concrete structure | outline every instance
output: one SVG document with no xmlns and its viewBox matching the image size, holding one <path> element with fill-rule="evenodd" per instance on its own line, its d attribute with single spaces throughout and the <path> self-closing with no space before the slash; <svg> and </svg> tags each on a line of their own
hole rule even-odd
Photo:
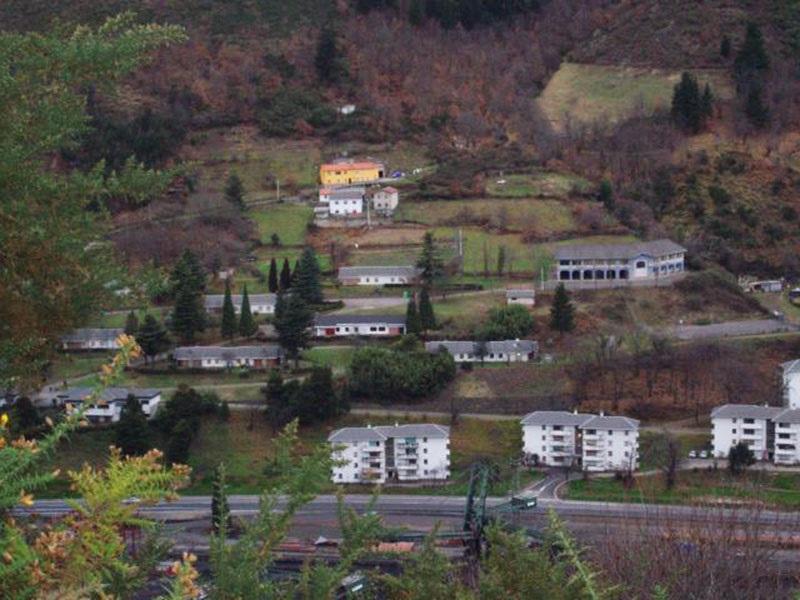
<svg viewBox="0 0 800 600">
<path fill-rule="evenodd" d="M 124 332 L 124 329 L 110 328 L 80 328 L 66 335 L 61 338 L 61 345 L 64 350 L 115 350 L 119 347 L 116 341 Z"/>
<path fill-rule="evenodd" d="M 145 416 L 150 419 L 154 417 L 161 401 L 161 391 L 156 389 L 120 388 L 107 388 L 101 392 L 96 402 L 88 406 L 83 415 L 90 423 L 115 423 L 119 421 L 125 404 L 129 395 L 133 394 L 139 402 Z M 54 400 L 57 405 L 66 407 L 68 414 L 81 409 L 94 390 L 88 388 L 73 388 L 56 395 Z"/>
<path fill-rule="evenodd" d="M 416 283 L 421 270 L 413 266 L 360 266 L 356 267 L 340 267 L 337 278 L 342 285 L 412 285 Z"/>
<path fill-rule="evenodd" d="M 382 164 L 374 162 L 358 162 L 346 160 L 340 160 L 321 165 L 320 170 L 320 180 L 323 186 L 351 185 L 355 183 L 375 181 L 384 177 L 384 168 Z"/>
<path fill-rule="evenodd" d="M 506 296 L 506 301 L 507 305 L 513 305 L 517 304 L 530 307 L 535 306 L 535 290 L 531 289 L 508 289 L 505 294 Z"/>
<path fill-rule="evenodd" d="M 430 353 L 441 352 L 443 348 L 452 355 L 456 363 L 469 362 L 527 362 L 535 358 L 538 348 L 538 342 L 526 340 L 489 341 L 485 342 L 465 341 L 450 341 L 444 340 L 426 342 L 425 347 L 426 351 Z"/>
<path fill-rule="evenodd" d="M 405 316 L 365 315 L 320 315 L 316 317 L 314 325 L 314 335 L 318 337 L 357 336 L 368 336 L 383 337 L 403 335 L 406 331 Z"/>
<path fill-rule="evenodd" d="M 521 421 L 523 432 L 523 451 L 538 458 L 539 462 L 549 466 L 569 466 L 590 471 L 625 471 L 638 469 L 639 457 L 638 435 L 639 421 L 626 417 L 571 413 L 566 411 L 536 411 L 525 416 Z"/>
<path fill-rule="evenodd" d="M 773 417 L 775 428 L 774 454 L 773 459 L 776 464 L 792 465 L 796 465 L 800 464 L 800 409 L 784 409 Z"/>
<path fill-rule="evenodd" d="M 350 427 L 333 431 L 327 439 L 331 444 L 331 457 L 339 463 L 332 470 L 332 481 L 336 483 L 382 483 L 388 481 L 446 480 L 450 475 L 449 427 L 432 424 L 411 424 L 409 425 Z"/>
<path fill-rule="evenodd" d="M 388 187 L 376 190 L 372 196 L 372 205 L 377 214 L 389 216 L 393 214 L 399 204 L 399 194 L 396 188 L 388 186 Z"/>
<path fill-rule="evenodd" d="M 781 369 L 783 397 L 784 406 L 788 408 L 800 409 L 800 359 L 785 362 L 780 365 Z"/>
<path fill-rule="evenodd" d="M 252 314 L 274 314 L 276 301 L 276 294 L 248 294 L 248 297 Z M 224 295 L 205 295 L 205 305 L 208 312 L 218 313 L 222 311 L 224 300 Z M 242 294 L 232 294 L 232 299 L 236 313 L 239 314 L 241 310 L 242 298 Z"/>
<path fill-rule="evenodd" d="M 685 271 L 684 261 L 686 249 L 671 240 L 664 239 L 654 241 L 623 244 L 580 244 L 557 246 L 554 255 L 556 263 L 554 278 L 567 284 L 571 282 L 616 282 L 623 284 L 629 281 L 652 281 L 654 286 L 659 279 L 672 277 Z"/>
<path fill-rule="evenodd" d="M 281 347 L 272 345 L 259 346 L 222 347 L 218 346 L 201 346 L 179 347 L 174 350 L 173 356 L 179 368 L 214 369 L 227 369 L 239 367 L 250 367 L 256 369 L 263 369 L 276 366 L 280 364 L 282 356 Z"/>
<path fill-rule="evenodd" d="M 712 438 L 713 456 L 719 458 L 727 458 L 730 448 L 742 442 L 748 445 L 758 460 L 771 460 L 774 452 L 775 428 L 773 418 L 784 410 L 778 407 L 728 404 L 714 408 L 711 413 Z"/>
<path fill-rule="evenodd" d="M 335 188 L 329 191 L 327 206 L 330 216 L 352 216 L 361 215 L 364 210 L 364 204 L 365 188 L 361 187 L 345 187 L 343 188 Z"/>
</svg>

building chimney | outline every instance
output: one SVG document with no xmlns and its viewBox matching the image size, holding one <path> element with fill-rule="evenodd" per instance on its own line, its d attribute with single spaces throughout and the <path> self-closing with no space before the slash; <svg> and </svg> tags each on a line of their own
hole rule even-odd
<svg viewBox="0 0 800 600">
<path fill-rule="evenodd" d="M 573 414 L 576 415 L 578 414 L 578 409 L 576 408 L 573 409 Z"/>
<path fill-rule="evenodd" d="M 599 415 L 600 416 L 602 417 L 606 415 L 604 415 L 604 410 L 600 410 Z"/>
</svg>

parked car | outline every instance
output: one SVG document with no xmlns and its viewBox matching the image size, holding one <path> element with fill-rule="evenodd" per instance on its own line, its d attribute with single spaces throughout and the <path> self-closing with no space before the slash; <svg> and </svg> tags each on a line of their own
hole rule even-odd
<svg viewBox="0 0 800 600">
<path fill-rule="evenodd" d="M 697 452 L 694 450 L 690 450 L 688 456 L 689 458 L 693 458 L 691 459 L 697 458 Z"/>
<path fill-rule="evenodd" d="M 708 451 L 704 450 L 701 450 L 699 454 L 699 458 L 703 459 L 707 459 L 709 456 L 709 455 Z"/>
</svg>

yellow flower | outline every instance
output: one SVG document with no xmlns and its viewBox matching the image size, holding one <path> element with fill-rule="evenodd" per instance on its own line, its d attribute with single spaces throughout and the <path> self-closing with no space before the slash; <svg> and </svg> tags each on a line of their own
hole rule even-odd
<svg viewBox="0 0 800 600">
<path fill-rule="evenodd" d="M 24 506 L 32 506 L 34 503 L 33 495 L 31 494 L 26 494 L 23 492 L 21 496 L 20 501 Z"/>
<path fill-rule="evenodd" d="M 8 423 L 9 419 L 8 415 L 4 412 L 0 418 L 0 426 L 4 426 Z"/>
</svg>

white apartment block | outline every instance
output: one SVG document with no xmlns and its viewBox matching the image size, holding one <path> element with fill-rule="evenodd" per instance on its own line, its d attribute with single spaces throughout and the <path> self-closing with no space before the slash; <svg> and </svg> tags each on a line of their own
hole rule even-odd
<svg viewBox="0 0 800 600">
<path fill-rule="evenodd" d="M 790 408 L 781 411 L 772 419 L 775 425 L 774 460 L 775 464 L 796 465 L 800 464 L 800 409 L 794 408 Z"/>
<path fill-rule="evenodd" d="M 776 407 L 749 405 L 741 405 L 728 404 L 715 408 L 711 413 L 713 456 L 719 458 L 727 458 L 730 448 L 742 442 L 748 445 L 753 452 L 757 460 L 771 460 L 773 453 L 775 425 L 773 420 L 783 409 Z"/>
<path fill-rule="evenodd" d="M 783 396 L 784 406 L 788 408 L 796 409 L 800 409 L 800 359 L 795 359 L 781 364 Z"/>
<path fill-rule="evenodd" d="M 537 456 L 540 463 L 550 466 L 573 466 L 589 471 L 601 471 L 634 470 L 638 468 L 639 454 L 638 435 L 639 421 L 625 417 L 571 413 L 566 411 L 536 411 L 525 416 L 521 422 L 523 429 L 523 451 L 527 454 Z"/>
<path fill-rule="evenodd" d="M 449 427 L 432 424 L 411 424 L 387 426 L 348 427 L 333 431 L 328 438 L 331 448 L 331 458 L 337 462 L 332 471 L 332 482 L 337 483 L 383 483 L 387 481 L 410 481 L 447 479 L 450 475 Z"/>
<path fill-rule="evenodd" d="M 330 191 L 327 204 L 329 208 L 329 215 L 336 216 L 359 215 L 363 213 L 364 207 L 364 202 L 365 188 L 361 187 L 353 188 L 335 188 Z"/>
</svg>

